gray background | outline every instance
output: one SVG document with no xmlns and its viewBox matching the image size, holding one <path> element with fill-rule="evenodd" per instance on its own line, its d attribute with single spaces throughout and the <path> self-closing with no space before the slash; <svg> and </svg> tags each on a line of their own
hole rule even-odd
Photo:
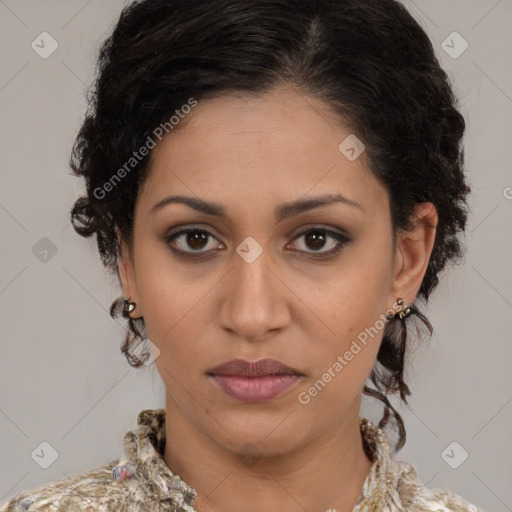
<svg viewBox="0 0 512 512">
<path fill-rule="evenodd" d="M 140 409 L 164 406 L 164 388 L 154 367 L 131 369 L 119 351 L 123 336 L 123 325 L 111 319 L 107 311 L 113 299 L 122 294 L 117 281 L 103 270 L 93 239 L 79 238 L 69 223 L 69 209 L 84 189 L 68 168 L 69 152 L 85 110 L 85 86 L 92 81 L 97 47 L 114 25 L 124 1 L 88 0 L 0 0 L 1 69 L 0 73 L 1 153 L 0 225 L 1 229 L 0 302 L 2 355 L 0 361 L 0 503 L 22 490 L 92 468 L 122 456 L 122 434 L 133 426 Z M 465 141 L 468 178 L 473 190 L 464 264 L 448 272 L 432 299 L 428 313 L 436 331 L 431 341 L 416 347 L 407 376 L 412 391 L 411 410 L 401 407 L 408 433 L 407 445 L 395 457 L 412 462 L 426 486 L 449 489 L 489 511 L 512 511 L 511 379 L 512 245 L 510 224 L 512 211 L 511 136 L 512 114 L 512 0 L 408 0 L 403 2 L 430 35 L 441 61 L 453 82 L 469 127 Z M 469 43 L 469 48 L 455 60 L 446 53 L 441 43 L 455 30 Z M 58 459 L 44 470 L 30 456 L 44 440 L 58 452 Z M 59 43 L 56 51 L 44 60 L 30 45 L 45 30 Z M 362 412 L 375 421 L 380 417 L 381 409 L 365 399 Z M 459 444 L 445 457 L 441 454 L 454 440 Z M 54 246 L 57 252 L 44 255 L 40 249 Z M 465 449 L 470 456 L 456 469 L 451 468 L 462 460 Z"/>
</svg>

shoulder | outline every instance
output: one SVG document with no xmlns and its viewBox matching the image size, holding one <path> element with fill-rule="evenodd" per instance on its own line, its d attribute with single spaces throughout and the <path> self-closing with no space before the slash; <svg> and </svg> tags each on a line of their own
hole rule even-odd
<svg viewBox="0 0 512 512">
<path fill-rule="evenodd" d="M 397 488 L 400 498 L 401 503 L 405 510 L 417 512 L 485 512 L 484 510 L 470 503 L 459 495 L 451 491 L 437 488 L 432 489 L 425 487 L 419 478 L 415 469 L 411 464 L 403 461 L 392 461 L 399 478 Z"/>
<path fill-rule="evenodd" d="M 475 505 L 470 503 L 454 492 L 442 489 L 431 489 L 423 488 L 417 495 L 414 504 L 418 512 L 422 511 L 449 512 L 484 512 L 483 510 Z"/>
<path fill-rule="evenodd" d="M 85 511 L 90 512 L 100 511 L 104 512 L 129 510 L 140 510 L 134 507 L 134 491 L 126 480 L 122 482 L 112 479 L 112 471 L 119 462 L 118 460 L 69 477 L 52 481 L 29 490 L 22 491 L 0 506 L 0 512 L 58 512 L 62 511 L 73 512 Z"/>
</svg>

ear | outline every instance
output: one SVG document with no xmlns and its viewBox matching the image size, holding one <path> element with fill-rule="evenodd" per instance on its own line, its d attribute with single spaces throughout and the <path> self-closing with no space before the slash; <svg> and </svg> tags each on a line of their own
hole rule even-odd
<svg viewBox="0 0 512 512">
<path fill-rule="evenodd" d="M 416 205 L 413 214 L 412 226 L 410 230 L 400 232 L 397 240 L 392 284 L 390 300 L 393 305 L 399 296 L 409 305 L 415 300 L 427 269 L 431 253 L 433 249 L 438 221 L 437 209 L 430 201 Z"/>
<path fill-rule="evenodd" d="M 116 225 L 115 230 L 117 235 L 119 248 L 118 258 L 119 276 L 123 292 L 125 298 L 130 298 L 130 301 L 136 302 L 136 308 L 129 314 L 133 318 L 137 318 L 136 314 L 138 308 L 140 311 L 140 307 L 138 303 L 138 296 L 132 255 L 128 246 L 124 240 L 117 226 Z"/>
</svg>

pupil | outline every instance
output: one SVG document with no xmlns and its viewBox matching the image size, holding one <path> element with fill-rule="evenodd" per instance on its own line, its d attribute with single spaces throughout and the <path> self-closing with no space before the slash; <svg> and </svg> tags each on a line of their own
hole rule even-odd
<svg viewBox="0 0 512 512">
<path fill-rule="evenodd" d="M 306 235 L 307 240 L 312 240 L 313 242 L 313 247 L 311 248 L 321 249 L 323 246 L 325 242 L 324 234 L 322 233 L 319 234 L 318 232 L 313 232 Z M 320 242 L 319 244 L 317 243 Z"/>
<path fill-rule="evenodd" d="M 187 238 L 187 242 L 191 248 L 196 249 L 200 249 L 204 247 L 204 243 L 207 242 L 207 237 L 204 231 L 195 231 L 190 233 L 189 234 Z"/>
</svg>

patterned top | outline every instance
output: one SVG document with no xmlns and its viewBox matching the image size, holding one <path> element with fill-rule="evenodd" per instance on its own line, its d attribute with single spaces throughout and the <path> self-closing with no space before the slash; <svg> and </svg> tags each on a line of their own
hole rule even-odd
<svg viewBox="0 0 512 512">
<path fill-rule="evenodd" d="M 147 408 L 139 413 L 136 428 L 127 432 L 124 437 L 124 457 L 107 464 L 73 476 L 53 481 L 30 490 L 20 492 L 0 507 L 0 512 L 34 512 L 38 511 L 137 512 L 195 512 L 194 505 L 197 492 L 168 468 L 163 458 L 166 440 L 165 423 L 165 408 L 152 410 Z M 390 447 L 383 431 L 367 419 L 360 417 L 360 427 L 365 451 L 373 463 L 372 467 L 363 484 L 359 499 L 352 512 L 484 512 L 454 493 L 439 489 L 431 490 L 423 486 L 414 468 L 408 463 L 390 458 Z M 325 512 L 336 512 L 332 509 Z"/>
</svg>

